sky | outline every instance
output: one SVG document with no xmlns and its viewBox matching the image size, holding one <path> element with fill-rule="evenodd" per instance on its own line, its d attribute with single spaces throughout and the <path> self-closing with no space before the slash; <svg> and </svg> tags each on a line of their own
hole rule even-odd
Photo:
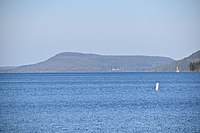
<svg viewBox="0 0 200 133">
<path fill-rule="evenodd" d="M 0 0 L 0 66 L 16 66 L 35 63 L 43 61 L 61 52 L 72 52 L 93 53 L 107 55 L 138 55 L 161 56 L 166 56 L 177 60 L 186 57 L 200 49 L 200 0 L 97 0 L 14 0 Z"/>
</svg>

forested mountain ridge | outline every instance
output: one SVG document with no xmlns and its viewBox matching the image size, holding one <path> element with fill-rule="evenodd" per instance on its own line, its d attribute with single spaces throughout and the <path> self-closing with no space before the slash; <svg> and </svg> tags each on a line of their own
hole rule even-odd
<svg viewBox="0 0 200 133">
<path fill-rule="evenodd" d="M 34 64 L 29 65 L 25 65 L 17 67 L 1 67 L 0 70 L 1 73 L 24 73 L 29 72 L 27 73 L 44 72 L 175 72 L 178 66 L 180 72 L 197 71 L 199 71 L 198 64 L 200 60 L 200 50 L 183 59 L 179 60 L 176 61 L 172 59 L 167 57 L 151 56 L 127 55 L 129 56 L 121 55 L 105 55 L 91 54 L 87 54 L 75 52 L 66 52 L 60 53 L 52 57 L 45 61 Z"/>
<path fill-rule="evenodd" d="M 191 63 L 200 61 L 200 50 L 196 52 L 189 56 L 185 58 L 180 60 L 174 61 L 172 63 L 158 67 L 154 69 L 154 71 L 169 72 L 175 72 L 177 67 L 179 68 L 180 72 L 186 72 L 191 71 L 189 66 L 190 64 Z"/>
<path fill-rule="evenodd" d="M 167 57 L 151 56 L 128 56 L 122 55 L 124 56 L 116 55 L 118 56 L 110 55 L 86 54 L 74 52 L 64 52 L 56 55 L 45 61 L 38 63 L 30 65 L 26 65 L 13 68 L 9 69 L 2 69 L 1 72 L 15 73 L 34 72 L 111 72 L 115 71 L 124 72 L 139 72 L 150 71 L 154 68 L 160 66 L 168 64 L 174 61 L 173 59 Z"/>
</svg>

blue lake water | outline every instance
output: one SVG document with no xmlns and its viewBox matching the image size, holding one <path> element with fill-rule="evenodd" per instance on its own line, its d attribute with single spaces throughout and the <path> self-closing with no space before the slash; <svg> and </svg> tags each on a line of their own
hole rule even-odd
<svg viewBox="0 0 200 133">
<path fill-rule="evenodd" d="M 32 132 L 65 132 L 73 133 L 81 132 L 96 133 L 103 132 L 107 133 L 122 132 L 151 132 L 156 133 L 160 132 L 189 133 L 193 133 L 200 132 L 200 73 L 51 73 L 41 74 L 0 74 L 0 132 L 4 133 L 15 132 L 25 133 Z M 155 86 L 156 82 L 159 82 L 159 91 L 155 92 Z"/>
</svg>

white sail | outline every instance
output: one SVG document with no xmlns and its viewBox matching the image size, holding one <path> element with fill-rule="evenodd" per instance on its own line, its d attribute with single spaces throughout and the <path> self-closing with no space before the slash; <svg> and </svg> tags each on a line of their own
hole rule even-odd
<svg viewBox="0 0 200 133">
<path fill-rule="evenodd" d="M 179 69 L 177 65 L 176 72 L 179 72 Z"/>
<path fill-rule="evenodd" d="M 159 84 L 157 81 L 156 86 L 156 90 L 158 93 Z"/>
</svg>

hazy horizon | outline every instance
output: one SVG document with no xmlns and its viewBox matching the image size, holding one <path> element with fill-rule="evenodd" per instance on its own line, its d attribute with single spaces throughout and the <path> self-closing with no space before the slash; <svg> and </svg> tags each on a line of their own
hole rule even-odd
<svg viewBox="0 0 200 133">
<path fill-rule="evenodd" d="M 129 0 L 122 1 L 118 0 L 107 0 L 97 1 L 87 0 L 83 1 L 79 0 L 69 1 L 60 0 L 56 1 L 51 0 L 37 1 L 32 0 L 28 1 L 22 0 L 17 1 L 5 0 L 0 0 L 0 16 L 1 20 L 0 25 L 0 66 L 17 66 L 21 65 L 32 64 L 43 61 L 61 52 L 72 52 L 91 53 L 105 55 L 136 55 L 159 56 L 169 57 L 173 59 L 178 60 L 188 56 L 200 49 L 200 1 L 196 0 L 170 0 L 166 1 L 150 0 L 143 0 L 139 1 Z"/>
</svg>

